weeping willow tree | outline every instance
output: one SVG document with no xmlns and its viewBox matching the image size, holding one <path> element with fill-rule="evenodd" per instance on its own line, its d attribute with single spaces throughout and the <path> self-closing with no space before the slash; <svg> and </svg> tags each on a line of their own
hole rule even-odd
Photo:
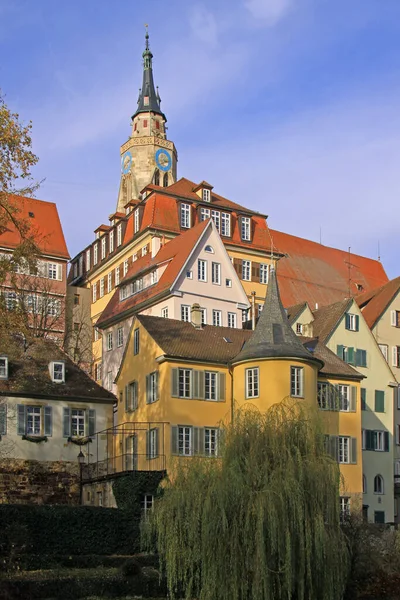
<svg viewBox="0 0 400 600">
<path fill-rule="evenodd" d="M 339 501 L 339 468 L 326 453 L 323 433 L 316 416 L 298 405 L 285 403 L 272 407 L 266 414 L 250 410 L 236 414 L 234 423 L 224 430 L 218 459 L 195 458 L 177 467 L 145 528 L 145 544 L 148 549 L 152 546 L 159 554 L 162 572 L 166 577 L 171 598 L 182 597 L 204 600 L 339 600 L 342 596 L 347 570 L 347 552 L 340 526 Z"/>
</svg>

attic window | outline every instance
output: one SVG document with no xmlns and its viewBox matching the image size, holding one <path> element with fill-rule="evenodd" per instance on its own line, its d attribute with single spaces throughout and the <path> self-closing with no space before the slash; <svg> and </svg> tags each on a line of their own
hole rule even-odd
<svg viewBox="0 0 400 600">
<path fill-rule="evenodd" d="M 362 291 L 364 290 L 364 286 L 362 284 L 356 283 L 355 286 L 356 284 L 357 291 Z"/>
<path fill-rule="evenodd" d="M 297 323 L 296 326 L 296 334 L 298 335 L 302 335 L 303 333 L 303 325 L 301 323 Z"/>
<path fill-rule="evenodd" d="M 28 213 L 29 217 L 34 218 L 34 213 L 32 212 L 30 212 Z"/>
<path fill-rule="evenodd" d="M 213 246 L 207 245 L 205 248 L 205 252 L 212 253 L 214 253 L 214 251 L 212 247 Z"/>
<path fill-rule="evenodd" d="M 56 383 L 63 383 L 65 380 L 65 363 L 63 362 L 52 362 L 51 365 L 51 370 L 50 368 L 51 373 L 52 381 Z"/>
<path fill-rule="evenodd" d="M 206 188 L 205 187 L 202 191 L 202 197 L 203 201 L 207 202 L 211 202 L 211 197 L 210 190 Z"/>
<path fill-rule="evenodd" d="M 8 379 L 8 358 L 6 357 L 0 357 L 0 379 Z"/>
<path fill-rule="evenodd" d="M 223 340 L 227 343 L 232 343 L 231 339 L 227 337 L 224 337 Z"/>
</svg>

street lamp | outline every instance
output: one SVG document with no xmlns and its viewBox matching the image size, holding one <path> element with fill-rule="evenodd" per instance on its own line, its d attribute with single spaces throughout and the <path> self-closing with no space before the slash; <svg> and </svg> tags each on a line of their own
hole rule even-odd
<svg viewBox="0 0 400 600">
<path fill-rule="evenodd" d="M 80 451 L 77 458 L 78 459 L 80 475 L 79 490 L 79 504 L 82 505 L 82 496 L 83 492 L 82 479 L 82 475 L 83 465 L 85 461 L 85 457 L 81 450 Z"/>
</svg>

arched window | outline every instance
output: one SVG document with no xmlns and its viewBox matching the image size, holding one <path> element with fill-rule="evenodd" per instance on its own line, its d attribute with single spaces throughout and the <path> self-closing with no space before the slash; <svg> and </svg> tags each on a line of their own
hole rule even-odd
<svg viewBox="0 0 400 600">
<path fill-rule="evenodd" d="M 367 493 L 367 482 L 366 477 L 367 476 L 363 475 L 362 480 L 363 492 L 364 494 Z"/>
<path fill-rule="evenodd" d="M 374 493 L 379 494 L 384 494 L 384 481 L 382 476 L 381 475 L 377 475 L 374 479 Z"/>
<path fill-rule="evenodd" d="M 205 252 L 212 253 L 214 253 L 214 251 L 212 247 L 213 246 L 207 245 L 205 248 Z"/>
<path fill-rule="evenodd" d="M 158 186 L 160 185 L 160 174 L 158 169 L 156 169 L 154 175 L 154 184 Z"/>
<path fill-rule="evenodd" d="M 165 173 L 163 177 L 163 186 L 166 187 L 168 186 L 168 173 Z"/>
</svg>

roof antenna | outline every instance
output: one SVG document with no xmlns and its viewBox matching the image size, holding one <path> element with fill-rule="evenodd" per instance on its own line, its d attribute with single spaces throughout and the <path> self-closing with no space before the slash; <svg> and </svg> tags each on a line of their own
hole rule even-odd
<svg viewBox="0 0 400 600">
<path fill-rule="evenodd" d="M 378 259 L 379 263 L 381 261 L 380 252 L 380 243 L 378 239 Z"/>
</svg>

